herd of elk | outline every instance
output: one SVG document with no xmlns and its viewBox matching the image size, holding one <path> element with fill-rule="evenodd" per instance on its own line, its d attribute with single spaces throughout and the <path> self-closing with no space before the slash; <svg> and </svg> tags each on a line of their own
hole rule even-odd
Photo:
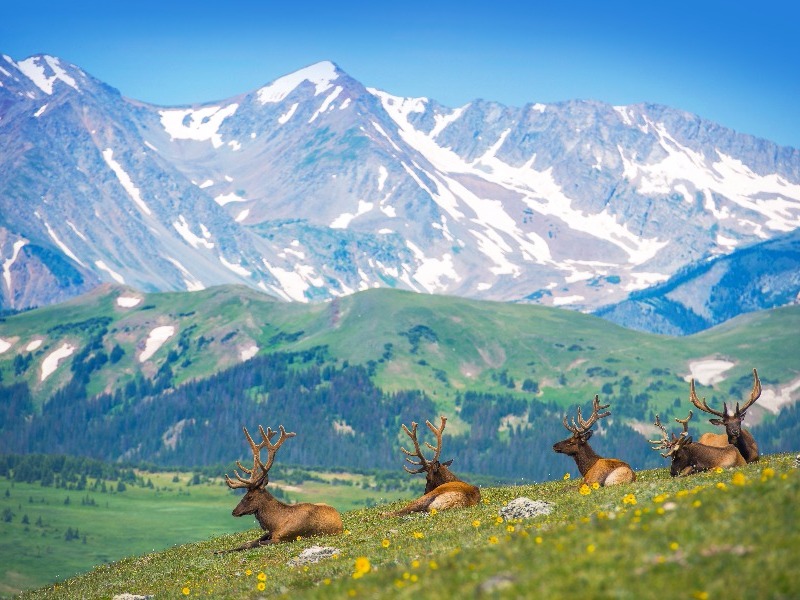
<svg viewBox="0 0 800 600">
<path fill-rule="evenodd" d="M 650 441 L 656 445 L 653 450 L 668 450 L 661 456 L 671 459 L 670 473 L 673 477 L 692 474 L 719 467 L 726 468 L 745 465 L 745 461 L 734 445 L 727 444 L 723 447 L 711 446 L 697 442 L 693 442 L 692 438 L 688 433 L 688 423 L 694 413 L 690 410 L 686 419 L 674 419 L 683 426 L 683 430 L 679 436 L 673 433 L 671 440 L 665 428 L 661 423 L 658 415 L 656 415 L 655 424 L 662 432 L 662 439 Z"/>
<path fill-rule="evenodd" d="M 441 423 L 438 429 L 427 420 L 426 424 L 436 437 L 436 447 L 426 441 L 426 446 L 435 452 L 430 460 L 425 458 L 417 438 L 417 423 L 412 421 L 410 431 L 403 423 L 402 428 L 414 444 L 414 453 L 401 447 L 406 462 L 418 468 L 410 469 L 405 464 L 403 469 L 412 474 L 426 473 L 426 485 L 424 495 L 408 504 L 400 510 L 387 514 L 387 516 L 402 516 L 414 512 L 429 512 L 433 509 L 437 510 L 473 506 L 479 503 L 481 497 L 479 488 L 459 479 L 449 468 L 453 461 L 439 462 L 442 445 L 442 435 L 447 419 L 441 415 Z"/>
<path fill-rule="evenodd" d="M 280 436 L 274 444 L 271 440 L 277 432 L 259 425 L 262 442 L 256 443 L 244 426 L 243 431 L 253 454 L 253 468 L 244 467 L 237 459 L 236 464 L 247 478 L 234 469 L 234 480 L 225 474 L 226 484 L 232 489 L 245 489 L 246 493 L 232 512 L 233 517 L 254 514 L 265 534 L 255 540 L 218 553 L 233 552 L 310 536 L 338 534 L 344 530 L 339 512 L 329 505 L 308 503 L 288 504 L 279 501 L 266 490 L 268 475 L 278 450 L 286 440 L 296 435 L 279 426 Z M 661 431 L 662 439 L 652 440 L 654 450 L 666 450 L 661 456 L 671 459 L 670 473 L 673 477 L 691 474 L 718 467 L 735 467 L 759 460 L 758 448 L 753 437 L 741 424 L 747 411 L 761 394 L 761 385 L 756 369 L 753 369 L 754 383 L 749 399 L 741 408 L 738 401 L 734 411 L 729 411 L 726 402 L 720 412 L 709 407 L 705 399 L 698 399 L 693 378 L 690 384 L 690 400 L 694 406 L 719 418 L 710 419 L 711 424 L 725 426 L 726 434 L 705 434 L 696 443 L 688 433 L 688 424 L 694 413 L 690 410 L 687 419 L 674 419 L 684 427 L 679 435 L 669 434 L 657 414 L 654 425 Z M 460 480 L 449 468 L 453 459 L 441 463 L 442 436 L 447 420 L 442 416 L 438 429 L 429 420 L 425 423 L 436 438 L 436 445 L 424 442 L 433 453 L 432 458 L 426 459 L 418 439 L 418 424 L 412 421 L 410 430 L 404 423 L 401 428 L 413 443 L 413 452 L 400 446 L 406 460 L 413 468 L 403 465 L 409 474 L 426 473 L 425 494 L 398 510 L 383 515 L 395 517 L 421 512 L 473 506 L 481 502 L 480 488 Z M 573 458 L 586 484 L 605 486 L 634 482 L 636 475 L 629 464 L 617 459 L 600 457 L 589 445 L 595 423 L 611 414 L 595 394 L 590 417 L 584 421 L 580 407 L 577 408 L 577 420 L 564 417 L 561 423 L 573 435 L 553 445 L 553 450 Z M 261 461 L 261 452 L 267 450 L 267 463 Z"/>
<path fill-rule="evenodd" d="M 602 486 L 606 486 L 635 481 L 636 477 L 630 465 L 620 460 L 601 457 L 592 449 L 588 442 L 593 433 L 591 428 L 599 419 L 607 417 L 611 414 L 609 411 L 602 413 L 598 411 L 607 409 L 610 405 L 599 405 L 599 396 L 595 395 L 593 402 L 592 414 L 588 420 L 583 420 L 580 406 L 577 410 L 578 421 L 572 420 L 571 426 L 567 421 L 566 415 L 562 421 L 565 428 L 572 433 L 570 437 L 554 444 L 553 450 L 558 453 L 563 453 L 573 458 L 586 484 L 597 483 Z"/>
</svg>

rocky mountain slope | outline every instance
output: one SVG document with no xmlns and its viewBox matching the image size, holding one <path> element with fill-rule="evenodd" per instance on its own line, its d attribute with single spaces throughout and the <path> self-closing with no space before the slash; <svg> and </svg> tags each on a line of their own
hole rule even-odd
<svg viewBox="0 0 800 600">
<path fill-rule="evenodd" d="M 61 301 L 105 282 L 123 283 L 144 291 L 194 290 L 225 283 L 242 283 L 278 298 L 303 302 L 333 298 L 371 287 L 390 287 L 483 299 L 532 302 L 590 311 L 626 300 L 631 293 L 661 283 L 688 266 L 787 234 L 800 226 L 800 152 L 736 132 L 684 112 L 653 105 L 612 106 L 587 100 L 511 107 L 479 100 L 454 109 L 425 98 L 402 98 L 362 85 L 331 62 L 322 62 L 283 77 L 255 91 L 218 102 L 173 109 L 130 100 L 73 65 L 47 55 L 19 60 L 0 58 L 0 260 L 3 270 L 0 307 L 18 309 Z"/>
</svg>

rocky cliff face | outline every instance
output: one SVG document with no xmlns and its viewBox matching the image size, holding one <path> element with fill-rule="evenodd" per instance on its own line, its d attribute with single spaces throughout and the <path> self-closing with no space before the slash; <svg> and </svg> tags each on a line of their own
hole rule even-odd
<svg viewBox="0 0 800 600">
<path fill-rule="evenodd" d="M 107 280 L 147 290 L 193 290 L 224 283 L 243 283 L 285 300 L 314 301 L 381 286 L 496 300 L 537 302 L 589 311 L 620 303 L 636 292 L 664 282 L 685 268 L 784 235 L 800 226 L 800 152 L 732 131 L 688 113 L 653 105 L 616 106 L 578 101 L 515 108 L 479 100 L 453 110 L 427 98 L 402 98 L 364 86 L 330 62 L 315 64 L 249 93 L 217 103 L 177 108 L 157 107 L 130 100 L 84 72 L 53 57 L 39 56 L 16 62 L 8 56 L 0 59 L 0 250 L 3 267 L 0 307 L 17 309 L 56 302 Z M 624 321 L 635 313 L 621 306 L 614 311 Z M 706 302 L 698 288 L 694 304 Z"/>
</svg>

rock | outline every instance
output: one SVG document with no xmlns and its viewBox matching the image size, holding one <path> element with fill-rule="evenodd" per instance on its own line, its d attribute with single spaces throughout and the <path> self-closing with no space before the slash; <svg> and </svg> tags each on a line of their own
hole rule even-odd
<svg viewBox="0 0 800 600">
<path fill-rule="evenodd" d="M 516 519 L 526 519 L 549 514 L 552 510 L 552 504 L 539 500 L 532 500 L 526 497 L 520 497 L 513 500 L 499 510 L 499 514 L 505 519 L 509 520 Z"/>
<path fill-rule="evenodd" d="M 145 595 L 126 593 L 114 595 L 112 600 L 150 600 L 154 599 L 155 595 Z"/>
<path fill-rule="evenodd" d="M 286 563 L 290 566 L 298 566 L 315 563 L 331 557 L 336 554 L 340 553 L 339 549 L 332 547 L 325 547 L 315 545 L 304 550 L 299 556 L 292 559 Z"/>
</svg>

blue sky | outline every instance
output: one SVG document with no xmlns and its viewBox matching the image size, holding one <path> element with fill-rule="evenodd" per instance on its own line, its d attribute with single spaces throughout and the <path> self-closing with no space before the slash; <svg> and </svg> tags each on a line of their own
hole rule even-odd
<svg viewBox="0 0 800 600">
<path fill-rule="evenodd" d="M 600 0 L 588 1 L 435 0 L 398 2 L 328 1 L 260 1 L 152 0 L 99 2 L 39 0 L 32 2 L 0 0 L 0 51 L 16 60 L 44 52 L 72 62 L 132 98 L 163 105 L 212 101 L 253 90 L 285 74 L 321 60 L 331 60 L 364 84 L 404 96 L 427 96 L 454 108 L 478 97 L 516 106 L 573 99 L 594 99 L 616 104 L 655 102 L 686 110 L 741 132 L 800 148 L 800 2 L 705 0 L 658 2 Z"/>
</svg>

